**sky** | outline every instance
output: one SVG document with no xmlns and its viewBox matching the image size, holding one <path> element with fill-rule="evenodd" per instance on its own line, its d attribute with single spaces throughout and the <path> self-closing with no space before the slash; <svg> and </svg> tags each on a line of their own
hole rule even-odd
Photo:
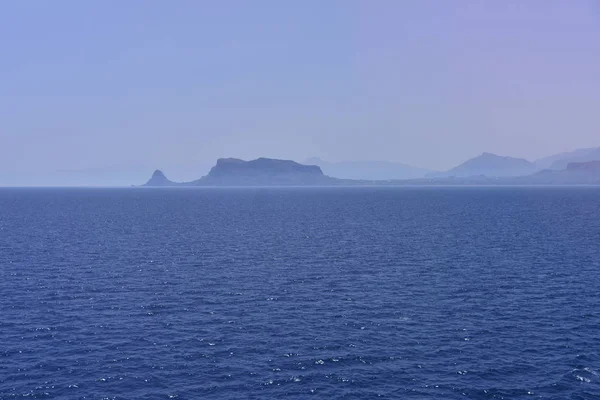
<svg viewBox="0 0 600 400">
<path fill-rule="evenodd" d="M 180 178 L 197 178 L 219 157 L 257 158 L 261 156 L 302 161 L 311 156 L 330 160 L 390 160 L 443 171 L 484 151 L 531 159 L 583 147 L 600 146 L 600 1 L 506 0 L 501 1 L 353 0 L 252 1 L 150 0 L 61 0 L 49 1 L 21 0 L 0 2 L 0 184 L 51 182 L 56 171 L 84 171 L 82 180 L 107 171 L 128 177 L 151 173 L 154 168 L 177 170 Z"/>
</svg>

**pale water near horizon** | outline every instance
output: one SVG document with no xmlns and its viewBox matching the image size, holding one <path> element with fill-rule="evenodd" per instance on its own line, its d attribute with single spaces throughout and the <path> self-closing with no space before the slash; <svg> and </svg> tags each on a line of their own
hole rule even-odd
<svg viewBox="0 0 600 400">
<path fill-rule="evenodd" d="M 0 189 L 0 399 L 24 398 L 87 399 L 219 399 L 322 398 L 347 399 L 388 398 L 417 399 L 599 399 L 600 390 L 600 188 L 410 188 L 112 189 Z"/>
</svg>

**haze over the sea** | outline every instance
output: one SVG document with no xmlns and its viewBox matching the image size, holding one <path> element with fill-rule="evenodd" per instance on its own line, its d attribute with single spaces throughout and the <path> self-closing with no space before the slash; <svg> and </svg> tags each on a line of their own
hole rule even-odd
<svg viewBox="0 0 600 400">
<path fill-rule="evenodd" d="M 0 4 L 0 77 L 0 184 L 61 184 L 61 173 L 72 172 L 84 178 L 119 175 L 126 184 L 146 179 L 154 168 L 164 168 L 182 181 L 202 176 L 218 157 L 305 159 L 316 156 L 328 161 L 353 160 L 387 160 L 443 171 L 485 151 L 531 160 L 559 152 L 600 145 L 600 77 L 600 4 L 593 1 L 556 2 L 538 1 L 465 2 L 403 1 L 261 1 L 245 2 L 151 1 L 139 2 L 66 0 L 51 2 L 18 1 Z"/>
</svg>

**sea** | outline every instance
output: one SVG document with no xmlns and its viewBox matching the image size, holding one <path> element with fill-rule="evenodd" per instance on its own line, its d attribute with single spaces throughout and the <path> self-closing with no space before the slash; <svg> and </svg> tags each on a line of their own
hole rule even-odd
<svg viewBox="0 0 600 400">
<path fill-rule="evenodd" d="M 600 399 L 600 187 L 366 187 L 344 188 L 0 188 L 0 399 L 375 399 Z"/>
</svg>

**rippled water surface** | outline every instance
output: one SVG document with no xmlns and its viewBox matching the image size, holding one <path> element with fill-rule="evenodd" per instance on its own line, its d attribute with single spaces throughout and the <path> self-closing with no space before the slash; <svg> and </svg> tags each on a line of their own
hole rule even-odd
<svg viewBox="0 0 600 400">
<path fill-rule="evenodd" d="M 0 189 L 0 399 L 22 398 L 106 399 L 244 399 L 297 398 L 366 399 L 381 397 L 407 399 L 600 399 L 600 188 L 424 188 L 274 189 Z"/>
</svg>

